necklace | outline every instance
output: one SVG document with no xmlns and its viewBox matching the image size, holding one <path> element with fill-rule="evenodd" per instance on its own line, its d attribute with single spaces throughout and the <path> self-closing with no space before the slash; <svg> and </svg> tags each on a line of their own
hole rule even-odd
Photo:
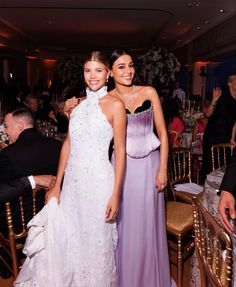
<svg viewBox="0 0 236 287">
<path fill-rule="evenodd" d="M 131 107 L 134 99 L 135 99 L 137 94 L 133 92 L 135 91 L 134 90 L 135 88 L 133 84 L 131 92 L 125 96 L 124 96 L 118 92 L 117 91 L 115 88 L 115 93 L 123 102 L 126 108 L 130 110 Z"/>
</svg>

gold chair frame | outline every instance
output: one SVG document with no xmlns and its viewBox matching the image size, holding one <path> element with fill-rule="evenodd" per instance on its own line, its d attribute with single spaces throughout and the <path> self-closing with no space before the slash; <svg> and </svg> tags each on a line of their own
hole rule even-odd
<svg viewBox="0 0 236 287">
<path fill-rule="evenodd" d="M 177 266 L 177 287 L 183 287 L 183 266 L 184 262 L 190 255 L 194 248 L 194 235 L 193 228 L 192 207 L 191 205 L 183 202 L 179 202 L 175 200 L 175 195 L 170 187 L 169 182 L 166 191 L 167 195 L 166 210 L 166 219 L 167 229 L 168 243 L 170 258 L 171 263 Z M 169 198 L 171 194 L 172 198 Z"/>
<path fill-rule="evenodd" d="M 211 286 L 220 287 L 230 287 L 232 282 L 232 243 L 230 237 L 226 231 L 221 225 L 203 206 L 197 198 L 193 198 L 193 213 L 194 221 L 195 243 L 195 248 L 199 264 L 200 269 L 201 281 L 201 287 L 207 287 L 207 278 L 211 285 Z M 222 254 L 224 249 L 226 253 L 225 260 L 223 259 Z"/>
<path fill-rule="evenodd" d="M 235 144 L 229 143 L 224 143 L 220 144 L 216 144 L 211 147 L 212 166 L 213 171 L 214 170 L 228 164 L 233 153 L 233 150 L 235 146 Z M 229 153 L 226 152 L 229 151 Z M 227 155 L 230 154 L 230 156 Z"/>
<path fill-rule="evenodd" d="M 5 205 L 6 220 L 8 229 L 8 237 L 6 237 L 0 233 L 0 244 L 1 248 L 5 251 L 5 253 L 10 259 L 12 263 L 10 266 L 8 262 L 4 257 L 0 255 L 0 258 L 4 264 L 9 270 L 16 279 L 20 268 L 20 264 L 17 253 L 18 250 L 23 250 L 24 244 L 18 241 L 26 238 L 28 233 L 27 228 L 25 221 L 25 217 L 24 202 L 23 204 L 24 197 L 20 196 L 17 200 L 19 202 L 20 210 L 20 214 L 21 232 L 16 233 L 14 229 L 14 225 L 12 213 L 11 202 L 6 202 Z M 36 214 L 37 210 L 36 209 L 36 195 L 38 191 L 44 188 L 38 185 L 32 192 L 32 218 Z"/>
<path fill-rule="evenodd" d="M 188 148 L 182 147 L 178 147 L 170 150 L 169 154 L 168 163 L 168 176 L 170 184 L 170 186 L 177 199 L 184 202 L 191 204 L 192 204 L 192 200 L 193 194 L 189 192 L 175 191 L 174 189 L 174 185 L 178 183 L 191 183 L 192 174 L 191 173 L 191 164 L 192 160 L 191 155 L 191 150 Z"/>
</svg>

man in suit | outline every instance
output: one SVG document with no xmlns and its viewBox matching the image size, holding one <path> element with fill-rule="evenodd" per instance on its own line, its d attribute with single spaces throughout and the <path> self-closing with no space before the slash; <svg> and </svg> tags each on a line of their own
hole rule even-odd
<svg viewBox="0 0 236 287">
<path fill-rule="evenodd" d="M 11 144 L 4 148 L 0 153 L 0 198 L 1 202 L 0 207 L 0 232 L 6 236 L 7 232 L 6 222 L 4 208 L 4 203 L 8 201 L 12 201 L 12 212 L 15 214 L 14 227 L 17 231 L 19 228 L 19 206 L 14 201 L 19 195 L 23 195 L 24 205 L 27 206 L 26 223 L 32 218 L 32 210 L 31 206 L 32 196 L 31 192 L 34 185 L 38 184 L 49 188 L 53 177 L 48 175 L 56 175 L 57 167 L 62 143 L 54 139 L 45 137 L 34 129 L 34 120 L 33 116 L 29 110 L 25 108 L 20 108 L 7 114 L 4 120 L 6 132 L 10 138 Z M 44 193 L 40 193 L 36 200 L 37 210 L 40 210 L 44 204 Z"/>
<path fill-rule="evenodd" d="M 230 164 L 228 165 L 222 181 L 220 189 L 221 191 L 220 199 L 218 207 L 218 210 L 220 214 L 221 220 L 226 229 L 231 233 L 234 231 L 233 227 L 230 223 L 230 219 L 235 219 L 236 217 L 235 203 L 236 191 L 236 146 L 233 151 L 233 156 L 232 156 Z"/>
<path fill-rule="evenodd" d="M 20 108 L 6 115 L 4 120 L 6 132 L 10 138 L 11 144 L 4 148 L 0 153 L 0 183 L 6 183 L 16 178 L 32 175 L 56 174 L 61 147 L 61 142 L 54 139 L 45 137 L 39 132 L 34 129 L 34 120 L 33 116 L 29 110 L 25 108 Z"/>
</svg>

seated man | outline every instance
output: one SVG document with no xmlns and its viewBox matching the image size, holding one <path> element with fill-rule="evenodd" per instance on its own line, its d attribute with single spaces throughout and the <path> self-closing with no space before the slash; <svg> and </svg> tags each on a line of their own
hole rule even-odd
<svg viewBox="0 0 236 287">
<path fill-rule="evenodd" d="M 49 118 L 47 112 L 42 109 L 39 105 L 39 101 L 37 97 L 34 95 L 28 94 L 30 95 L 27 95 L 24 101 L 24 105 L 30 110 L 36 120 L 49 120 Z"/>
<path fill-rule="evenodd" d="M 233 226 L 230 223 L 230 219 L 235 219 L 236 217 L 235 207 L 236 187 L 236 146 L 233 151 L 233 156 L 232 156 L 230 164 L 228 165 L 222 181 L 220 189 L 221 191 L 220 199 L 218 207 L 218 211 L 219 211 L 222 223 L 228 231 L 228 232 L 232 233 L 234 230 Z"/>
<path fill-rule="evenodd" d="M 56 175 L 61 147 L 61 142 L 54 139 L 45 137 L 34 129 L 34 120 L 33 116 L 29 110 L 25 108 L 20 108 L 6 115 L 4 121 L 6 134 L 9 136 L 11 144 L 0 151 L 0 196 L 2 205 L 0 207 L 4 214 L 1 215 L 5 216 L 4 208 L 3 204 L 8 201 L 18 197 L 19 195 L 23 195 L 24 199 L 24 203 L 27 207 L 29 212 L 29 216 L 27 215 L 26 223 L 32 218 L 32 211 L 30 213 L 32 197 L 28 176 Z M 44 206 L 44 193 L 40 193 L 36 199 L 37 211 Z M 6 235 L 6 221 L 0 218 L 1 226 L 0 232 Z M 13 214 L 19 214 L 19 206 L 13 204 Z M 47 184 L 43 184 L 37 181 L 37 176 L 35 179 L 36 183 L 47 187 Z M 16 216 L 15 228 L 18 229 L 17 218 L 19 217 Z M 24 179 L 20 179 L 20 177 L 27 177 Z"/>
<path fill-rule="evenodd" d="M 45 137 L 39 132 L 34 129 L 34 120 L 33 116 L 29 110 L 25 108 L 20 108 L 6 115 L 4 121 L 6 134 L 9 136 L 11 144 L 0 151 L 0 183 L 6 183 L 16 178 L 24 176 L 49 174 L 56 175 L 57 167 L 62 143 L 52 138 Z"/>
</svg>

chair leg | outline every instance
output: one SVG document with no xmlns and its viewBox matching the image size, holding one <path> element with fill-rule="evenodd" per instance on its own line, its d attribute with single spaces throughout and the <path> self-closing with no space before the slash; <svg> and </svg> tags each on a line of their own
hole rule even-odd
<svg viewBox="0 0 236 287">
<path fill-rule="evenodd" d="M 201 261 L 201 260 L 196 261 L 198 262 L 200 274 L 201 287 L 207 287 L 206 276 L 205 270 L 203 265 Z M 198 258 L 200 257 L 198 256 L 197 256 Z"/>
<path fill-rule="evenodd" d="M 16 278 L 18 274 L 19 270 L 19 266 L 18 262 L 17 253 L 16 247 L 14 239 L 10 238 L 10 235 L 9 237 L 10 247 L 12 260 L 12 264 L 13 274 L 14 278 Z"/>
<path fill-rule="evenodd" d="M 182 249 L 182 239 L 181 241 L 182 237 L 180 235 L 178 238 L 178 262 L 177 264 L 178 268 L 177 266 L 178 276 L 177 274 L 178 278 L 178 287 L 182 287 L 183 281 L 182 283 L 183 266 Z"/>
</svg>

